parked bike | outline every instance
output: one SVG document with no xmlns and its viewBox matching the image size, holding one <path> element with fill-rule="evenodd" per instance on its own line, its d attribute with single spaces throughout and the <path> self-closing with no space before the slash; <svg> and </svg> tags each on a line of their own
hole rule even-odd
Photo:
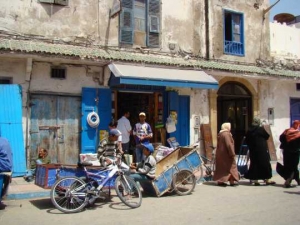
<svg viewBox="0 0 300 225">
<path fill-rule="evenodd" d="M 114 186 L 117 195 L 124 204 L 132 208 L 136 208 L 142 205 L 142 194 L 136 182 L 125 174 L 124 173 L 121 168 L 121 158 L 117 156 L 117 159 L 108 166 L 96 172 L 89 172 L 85 167 L 93 165 L 89 163 L 78 163 L 78 167 L 81 167 L 85 173 L 85 177 L 81 178 L 72 176 L 64 177 L 56 181 L 54 185 L 52 186 L 50 194 L 51 200 L 54 206 L 59 210 L 65 213 L 73 213 L 81 211 L 88 205 L 94 203 L 98 198 L 102 198 L 103 188 L 105 185 L 115 179 Z"/>
</svg>

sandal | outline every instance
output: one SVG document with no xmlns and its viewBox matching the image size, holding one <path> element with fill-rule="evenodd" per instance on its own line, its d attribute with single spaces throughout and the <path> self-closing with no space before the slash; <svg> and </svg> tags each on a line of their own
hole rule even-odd
<svg viewBox="0 0 300 225">
<path fill-rule="evenodd" d="M 277 183 L 273 181 L 266 181 L 265 184 L 268 185 L 275 185 Z"/>
</svg>

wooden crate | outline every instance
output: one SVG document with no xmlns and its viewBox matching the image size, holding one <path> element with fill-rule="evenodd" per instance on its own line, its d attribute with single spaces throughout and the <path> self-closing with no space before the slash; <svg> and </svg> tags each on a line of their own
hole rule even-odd
<svg viewBox="0 0 300 225">
<path fill-rule="evenodd" d="M 36 185 L 46 189 L 50 189 L 55 182 L 56 181 L 56 177 L 57 169 L 61 168 L 61 164 L 40 164 L 42 165 L 37 165 L 36 170 L 35 179 L 35 183 Z"/>
</svg>

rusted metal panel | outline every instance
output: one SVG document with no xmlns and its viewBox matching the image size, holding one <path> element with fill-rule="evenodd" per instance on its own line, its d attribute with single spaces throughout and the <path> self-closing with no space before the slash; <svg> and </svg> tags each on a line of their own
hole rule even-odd
<svg viewBox="0 0 300 225">
<path fill-rule="evenodd" d="M 81 98 L 80 97 L 44 95 L 36 95 L 38 94 L 32 96 L 31 101 L 31 125 L 30 129 L 31 143 L 31 152 L 30 156 L 33 157 L 37 154 L 38 147 L 42 147 L 47 149 L 52 163 L 73 164 L 77 164 L 79 153 L 79 141 L 80 111 Z"/>
</svg>

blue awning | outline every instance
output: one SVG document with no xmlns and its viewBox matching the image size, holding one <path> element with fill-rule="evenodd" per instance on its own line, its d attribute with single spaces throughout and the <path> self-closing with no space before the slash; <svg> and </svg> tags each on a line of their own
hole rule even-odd
<svg viewBox="0 0 300 225">
<path fill-rule="evenodd" d="M 116 64 L 113 63 L 108 65 L 112 73 L 109 83 L 110 86 L 116 86 L 121 84 L 142 85 L 158 86 L 171 87 L 191 88 L 212 89 L 218 89 L 218 81 L 211 76 L 207 74 L 203 71 L 192 70 L 170 69 L 166 68 L 150 67 Z"/>
</svg>

